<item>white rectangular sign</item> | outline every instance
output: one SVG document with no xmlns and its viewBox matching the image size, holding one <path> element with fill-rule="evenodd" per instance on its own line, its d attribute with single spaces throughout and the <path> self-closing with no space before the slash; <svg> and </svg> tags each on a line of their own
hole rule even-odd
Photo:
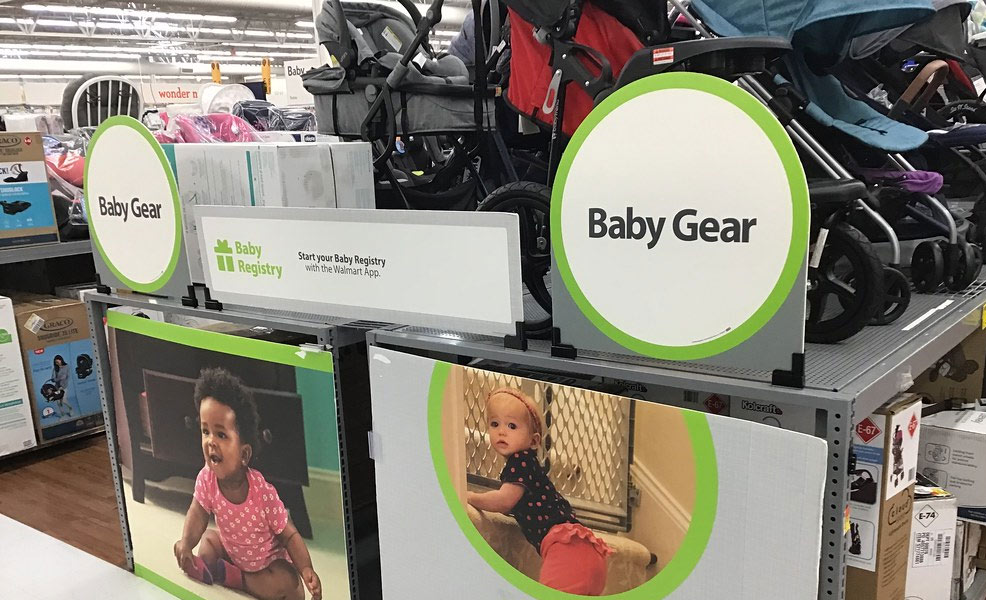
<svg viewBox="0 0 986 600">
<path fill-rule="evenodd" d="M 493 335 L 513 334 L 523 315 L 518 216 L 514 214 L 501 213 L 198 206 L 195 210 L 205 278 L 213 297 L 223 303 L 421 326 Z"/>
<path fill-rule="evenodd" d="M 325 64 L 318 58 L 311 58 L 285 62 L 284 67 L 286 86 L 285 91 L 288 105 L 310 105 L 314 103 L 313 95 L 305 89 L 303 84 L 302 75 L 311 69 L 317 68 Z"/>
</svg>

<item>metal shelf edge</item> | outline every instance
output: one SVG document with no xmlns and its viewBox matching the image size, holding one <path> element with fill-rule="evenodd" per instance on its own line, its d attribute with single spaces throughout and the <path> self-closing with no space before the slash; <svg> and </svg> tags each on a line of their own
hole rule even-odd
<svg viewBox="0 0 986 600">
<path fill-rule="evenodd" d="M 91 242 L 87 240 L 74 241 L 3 249 L 0 249 L 0 264 L 11 264 L 69 256 L 91 254 L 92 250 Z"/>
</svg>

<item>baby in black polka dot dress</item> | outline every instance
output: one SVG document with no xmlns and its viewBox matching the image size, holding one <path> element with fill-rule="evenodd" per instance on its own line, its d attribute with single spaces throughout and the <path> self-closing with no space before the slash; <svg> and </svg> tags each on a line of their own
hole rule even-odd
<svg viewBox="0 0 986 600">
<path fill-rule="evenodd" d="M 555 489 L 538 457 L 538 449 L 543 440 L 544 420 L 541 410 L 531 398 L 521 391 L 513 388 L 499 388 L 487 397 L 486 412 L 489 438 L 494 450 L 507 460 L 500 477 L 501 486 L 498 490 L 482 493 L 468 492 L 467 501 L 477 509 L 506 514 L 513 516 L 521 530 L 543 559 L 538 581 L 548 587 L 570 593 L 591 596 L 601 596 L 606 584 L 607 556 L 613 552 L 605 543 L 577 520 L 568 501 Z"/>
</svg>

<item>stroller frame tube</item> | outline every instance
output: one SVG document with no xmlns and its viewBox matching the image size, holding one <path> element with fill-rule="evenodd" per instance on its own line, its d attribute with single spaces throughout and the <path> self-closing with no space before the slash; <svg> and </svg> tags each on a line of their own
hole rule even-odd
<svg viewBox="0 0 986 600">
<path fill-rule="evenodd" d="M 849 171 L 818 142 L 796 119 L 792 118 L 785 127 L 793 141 L 815 160 L 834 179 L 853 179 Z M 883 230 L 891 245 L 892 255 L 890 266 L 897 268 L 900 264 L 901 254 L 899 238 L 889 223 L 862 199 L 857 199 L 856 204 Z M 687 9 L 688 0 L 669 0 L 675 7 L 704 38 L 711 39 L 716 37 Z M 741 84 L 762 103 L 768 106 L 772 95 L 752 76 L 746 75 L 740 78 Z"/>
</svg>

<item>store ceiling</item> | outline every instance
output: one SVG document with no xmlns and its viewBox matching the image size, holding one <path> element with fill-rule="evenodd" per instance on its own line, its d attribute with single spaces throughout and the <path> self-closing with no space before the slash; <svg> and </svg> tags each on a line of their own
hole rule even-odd
<svg viewBox="0 0 986 600">
<path fill-rule="evenodd" d="M 313 33 L 312 0 L 164 0 L 157 2 L 128 2 L 89 0 L 40 0 L 33 2 L 0 0 L 0 73 L 9 75 L 62 73 L 67 74 L 91 71 L 157 74 L 208 74 L 214 61 L 219 62 L 225 74 L 251 74 L 258 71 L 261 59 L 268 56 L 274 64 L 313 56 L 316 42 Z M 446 0 L 442 23 L 434 30 L 434 40 L 443 47 L 451 40 L 471 6 L 471 0 Z M 422 13 L 427 9 L 422 0 L 416 0 Z M 396 1 L 382 2 L 400 8 Z"/>
</svg>

